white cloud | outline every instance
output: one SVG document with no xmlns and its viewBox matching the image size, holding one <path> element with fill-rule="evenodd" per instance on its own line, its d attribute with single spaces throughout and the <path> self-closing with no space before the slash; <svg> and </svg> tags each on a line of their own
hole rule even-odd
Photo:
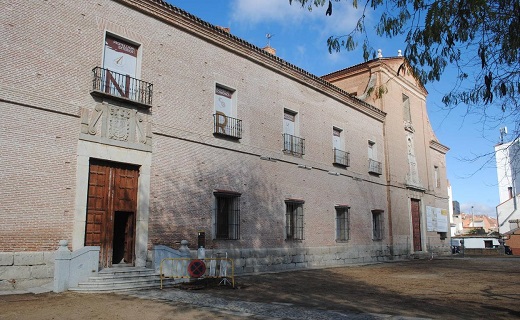
<svg viewBox="0 0 520 320">
<path fill-rule="evenodd" d="M 309 12 L 297 5 L 289 5 L 288 0 L 264 0 L 260 1 L 256 0 L 233 0 L 231 6 L 231 16 L 233 21 L 251 24 L 256 24 L 260 22 L 294 23 L 302 20 L 302 17 Z"/>
<path fill-rule="evenodd" d="M 483 215 L 487 215 L 492 217 L 496 217 L 496 208 L 483 203 L 461 203 L 460 206 L 461 212 L 468 214 Z"/>
<path fill-rule="evenodd" d="M 330 35 L 331 33 L 338 34 L 349 32 L 354 28 L 357 21 L 362 14 L 360 9 L 355 9 L 347 2 L 342 2 L 334 3 L 334 10 L 331 16 L 325 16 L 326 7 L 315 8 L 311 11 L 301 7 L 296 1 L 290 6 L 288 0 L 233 0 L 230 6 L 231 10 L 230 15 L 233 21 L 252 25 L 264 22 L 278 23 L 284 26 L 290 26 L 296 23 L 300 23 L 304 26 L 311 29 L 319 30 L 322 36 L 325 34 Z"/>
<path fill-rule="evenodd" d="M 324 22 L 322 31 L 327 37 L 330 35 L 343 35 L 351 32 L 355 27 L 359 19 L 363 15 L 362 10 L 358 8 L 354 8 L 350 3 L 346 2 L 341 2 L 339 3 L 335 3 L 335 8 L 332 15 L 327 17 L 327 16 L 320 17 Z M 367 11 L 366 15 L 370 14 Z M 368 20 L 367 16 L 366 18 Z"/>
<path fill-rule="evenodd" d="M 350 1 L 333 2 L 333 12 L 331 16 L 325 16 L 327 6 L 315 8 L 311 11 L 294 1 L 291 6 L 287 0 L 231 0 L 229 7 L 230 19 L 236 34 L 258 45 L 262 46 L 265 42 L 264 36 L 267 31 L 275 36 L 270 43 L 277 49 L 278 56 L 311 72 L 324 73 L 319 69 L 337 70 L 361 60 L 361 54 L 358 48 L 354 53 L 349 53 L 344 49 L 339 53 L 328 54 L 326 42 L 328 37 L 346 35 L 353 31 L 359 19 L 363 15 L 362 8 L 354 8 Z M 369 12 L 365 12 L 366 22 L 371 23 L 372 10 L 368 8 Z M 357 39 L 358 45 L 362 45 L 363 35 Z M 257 32 L 259 27 L 263 29 L 263 33 Z"/>
</svg>

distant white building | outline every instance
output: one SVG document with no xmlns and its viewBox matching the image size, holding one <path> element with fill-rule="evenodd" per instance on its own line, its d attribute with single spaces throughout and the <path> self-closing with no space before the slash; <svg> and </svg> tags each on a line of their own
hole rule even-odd
<svg viewBox="0 0 520 320">
<path fill-rule="evenodd" d="M 450 206 L 449 207 L 449 214 L 450 232 L 450 236 L 454 236 L 455 234 L 454 214 L 453 205 L 453 194 L 451 185 L 449 181 L 448 180 L 448 184 L 447 188 Z"/>
<path fill-rule="evenodd" d="M 448 180 L 448 194 L 450 202 L 449 212 L 450 226 L 450 231 L 451 237 L 464 234 L 463 233 L 463 226 L 461 218 L 460 205 L 458 201 L 453 200 L 453 196 L 451 184 L 450 185 Z"/>
<path fill-rule="evenodd" d="M 470 236 L 465 237 L 458 237 L 452 238 L 451 242 L 453 246 L 462 246 L 461 240 L 464 240 L 464 247 L 467 249 L 475 249 L 494 248 L 499 247 L 500 243 L 496 237 Z"/>
<path fill-rule="evenodd" d="M 520 220 L 520 214 L 518 210 L 518 205 L 520 200 L 518 192 L 520 189 L 520 181 L 518 178 L 520 171 L 520 139 L 516 139 L 507 143 L 501 143 L 495 146 L 495 155 L 496 159 L 498 183 L 500 203 L 497 207 L 497 213 L 499 232 L 502 234 L 518 227 Z"/>
</svg>

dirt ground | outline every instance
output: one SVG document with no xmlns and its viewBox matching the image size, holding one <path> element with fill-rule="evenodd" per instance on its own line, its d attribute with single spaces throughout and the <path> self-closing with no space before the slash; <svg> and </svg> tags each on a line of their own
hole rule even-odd
<svg viewBox="0 0 520 320">
<path fill-rule="evenodd" d="M 206 294 L 231 301 L 261 302 L 281 306 L 292 306 L 320 310 L 337 310 L 358 313 L 373 313 L 397 316 L 442 319 L 509 319 L 520 318 L 520 258 L 515 257 L 493 258 L 472 258 L 418 260 L 367 265 L 238 277 L 236 279 L 236 289 L 212 286 L 189 291 L 196 294 Z M 242 316 L 195 306 L 178 302 L 142 299 L 123 294 L 81 294 L 68 292 L 63 294 L 15 295 L 0 296 L 0 319 L 97 319 L 106 320 L 129 319 L 245 319 Z M 163 290 L 183 290 L 180 288 L 167 288 Z M 249 315 L 249 320 L 257 317 Z"/>
</svg>

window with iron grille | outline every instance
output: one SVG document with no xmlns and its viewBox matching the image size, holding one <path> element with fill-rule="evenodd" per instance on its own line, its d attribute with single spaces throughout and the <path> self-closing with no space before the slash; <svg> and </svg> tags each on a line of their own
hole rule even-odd
<svg viewBox="0 0 520 320">
<path fill-rule="evenodd" d="M 373 210 L 372 213 L 373 234 L 373 240 L 382 240 L 383 238 L 383 212 L 378 210 Z"/>
<path fill-rule="evenodd" d="M 286 239 L 291 240 L 303 240 L 304 236 L 303 207 L 303 200 L 289 200 L 285 202 L 286 204 Z"/>
<path fill-rule="evenodd" d="M 232 240 L 236 240 L 240 238 L 240 194 L 233 192 L 214 192 L 215 200 L 215 239 Z"/>
<path fill-rule="evenodd" d="M 339 241 L 345 241 L 349 240 L 349 231 L 350 227 L 349 226 L 350 219 L 349 214 L 349 207 L 345 206 L 336 206 L 336 240 Z"/>
</svg>

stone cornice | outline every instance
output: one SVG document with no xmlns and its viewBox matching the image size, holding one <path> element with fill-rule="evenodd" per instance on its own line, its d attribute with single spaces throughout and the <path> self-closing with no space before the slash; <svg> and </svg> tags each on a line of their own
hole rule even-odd
<svg viewBox="0 0 520 320">
<path fill-rule="evenodd" d="M 392 69 L 386 62 L 387 61 L 391 59 L 402 59 L 408 70 L 411 74 L 411 70 L 409 65 L 406 59 L 402 57 L 398 57 L 396 58 L 385 58 L 381 59 L 381 65 L 385 66 L 384 70 L 386 71 L 388 75 L 392 75 L 394 81 L 401 81 L 406 84 L 407 84 L 408 87 L 418 91 L 425 97 L 428 95 L 428 91 L 426 89 L 413 73 L 412 74 L 413 79 L 414 77 L 415 83 L 411 82 L 407 79 L 404 77 L 399 77 L 397 71 Z"/>
<path fill-rule="evenodd" d="M 379 58 L 375 59 L 362 63 L 340 70 L 322 76 L 322 78 L 330 81 L 334 81 L 340 79 L 345 78 L 353 74 L 378 68 L 383 69 L 389 74 L 390 74 L 397 79 L 397 71 L 392 69 L 386 62 L 392 60 L 398 59 L 403 60 L 407 67 L 410 67 L 408 61 L 403 57 L 390 57 L 388 58 Z M 414 79 L 416 80 L 416 84 L 410 84 L 410 87 L 416 87 L 420 92 L 426 96 L 428 93 L 422 83 L 413 75 Z M 410 82 L 405 80 L 401 77 L 402 81 Z"/>
<path fill-rule="evenodd" d="M 431 140 L 430 143 L 430 148 L 431 148 L 443 154 L 445 154 L 450 150 L 449 147 L 445 146 L 442 144 L 434 140 Z"/>
<path fill-rule="evenodd" d="M 264 50 L 249 43 L 183 10 L 173 6 L 161 0 L 113 0 L 184 31 L 213 44 L 243 57 L 312 88 L 325 94 L 379 121 L 383 122 L 387 114 L 379 109 L 352 96 L 347 92 L 324 80 L 280 58 L 270 54 Z"/>
</svg>

